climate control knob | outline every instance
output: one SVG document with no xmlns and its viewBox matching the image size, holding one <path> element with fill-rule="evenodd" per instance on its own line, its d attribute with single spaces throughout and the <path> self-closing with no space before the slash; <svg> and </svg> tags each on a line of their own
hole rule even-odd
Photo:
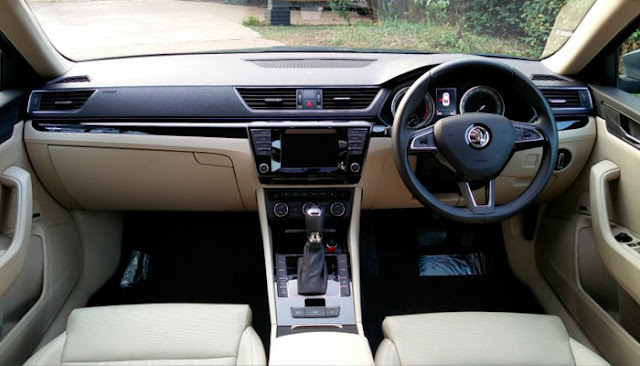
<svg viewBox="0 0 640 366">
<path fill-rule="evenodd" d="M 317 205 L 314 204 L 316 203 L 310 202 L 306 202 L 301 208 L 302 214 L 305 216 L 308 210 L 309 209 Z"/>
<path fill-rule="evenodd" d="M 334 202 L 330 207 L 330 212 L 333 216 L 340 217 L 344 215 L 346 211 L 346 209 L 345 205 L 341 202 Z"/>
<path fill-rule="evenodd" d="M 275 216 L 279 218 L 281 218 L 287 216 L 289 212 L 289 206 L 285 203 L 281 202 L 274 204 L 273 211 Z"/>
</svg>

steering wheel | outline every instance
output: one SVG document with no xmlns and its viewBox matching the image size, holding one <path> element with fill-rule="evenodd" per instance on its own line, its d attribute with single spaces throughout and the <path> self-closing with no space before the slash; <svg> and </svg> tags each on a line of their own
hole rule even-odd
<svg viewBox="0 0 640 366">
<path fill-rule="evenodd" d="M 557 128 L 553 114 L 546 100 L 538 89 L 525 75 L 502 63 L 481 59 L 470 59 L 447 62 L 435 67 L 423 75 L 411 86 L 398 106 L 392 129 L 392 146 L 395 164 L 402 179 L 409 190 L 422 204 L 451 220 L 469 223 L 482 223 L 497 222 L 515 214 L 534 201 L 547 184 L 555 166 L 558 144 Z M 424 99 L 426 93 L 450 78 L 462 75 L 482 75 L 512 86 L 524 104 L 531 106 L 537 115 L 529 122 L 513 121 L 501 115 L 485 113 L 466 113 L 445 117 L 431 125 L 418 130 L 409 127 L 407 121 L 413 112 Z M 456 207 L 443 203 L 420 182 L 410 164 L 409 155 L 440 154 L 455 171 L 459 189 L 467 207 Z M 497 205 L 495 201 L 496 180 L 515 151 L 543 146 L 543 155 L 538 171 L 527 188 L 515 199 L 503 205 Z M 477 203 L 472 192 L 472 186 L 485 188 L 486 203 Z"/>
</svg>

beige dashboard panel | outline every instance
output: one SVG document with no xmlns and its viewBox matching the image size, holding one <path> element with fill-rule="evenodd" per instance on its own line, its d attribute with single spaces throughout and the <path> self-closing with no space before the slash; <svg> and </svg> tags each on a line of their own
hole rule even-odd
<svg viewBox="0 0 640 366">
<path fill-rule="evenodd" d="M 234 169 L 220 163 L 229 164 L 230 160 L 226 157 L 213 154 L 199 154 L 201 159 L 197 160 L 192 152 L 184 152 L 62 146 L 49 146 L 48 149 L 54 169 L 67 192 L 85 209 L 143 210 L 218 210 L 223 211 L 244 210 L 238 189 Z M 203 164 L 199 161 L 213 161 L 219 165 Z"/>
</svg>

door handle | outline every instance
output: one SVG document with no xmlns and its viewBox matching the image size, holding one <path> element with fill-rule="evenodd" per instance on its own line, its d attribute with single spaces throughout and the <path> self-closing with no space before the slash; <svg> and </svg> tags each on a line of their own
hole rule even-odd
<svg viewBox="0 0 640 366">
<path fill-rule="evenodd" d="M 640 256 L 625 245 L 616 240 L 611 229 L 611 225 L 608 210 L 607 194 L 609 182 L 620 179 L 621 175 L 620 168 L 614 163 L 608 160 L 604 160 L 590 168 L 590 199 L 593 230 L 597 248 L 601 258 L 608 271 L 636 302 L 640 304 Z"/>
<path fill-rule="evenodd" d="M 18 277 L 24 264 L 26 255 L 30 241 L 32 221 L 32 187 L 30 174 L 25 170 L 16 166 L 12 166 L 3 171 L 0 177 L 0 185 L 15 190 L 17 199 L 15 207 L 16 219 L 13 236 L 9 245 L 4 252 L 0 254 L 0 299 Z"/>
</svg>

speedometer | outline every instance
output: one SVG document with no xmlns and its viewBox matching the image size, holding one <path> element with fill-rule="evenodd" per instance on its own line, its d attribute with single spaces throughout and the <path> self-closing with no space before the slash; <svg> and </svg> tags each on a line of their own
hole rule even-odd
<svg viewBox="0 0 640 366">
<path fill-rule="evenodd" d="M 430 123 L 434 115 L 434 103 L 433 98 L 426 93 L 423 100 L 411 113 L 407 121 L 407 125 L 411 128 L 420 128 Z M 406 87 L 399 90 L 394 97 L 391 104 L 391 114 L 395 117 L 397 109 L 401 101 L 410 87 Z"/>
<path fill-rule="evenodd" d="M 502 115 L 504 114 L 504 102 L 501 95 L 494 89 L 486 86 L 477 86 L 468 90 L 462 97 L 460 103 L 460 113 L 471 112 L 480 112 L 497 114 Z"/>
</svg>

